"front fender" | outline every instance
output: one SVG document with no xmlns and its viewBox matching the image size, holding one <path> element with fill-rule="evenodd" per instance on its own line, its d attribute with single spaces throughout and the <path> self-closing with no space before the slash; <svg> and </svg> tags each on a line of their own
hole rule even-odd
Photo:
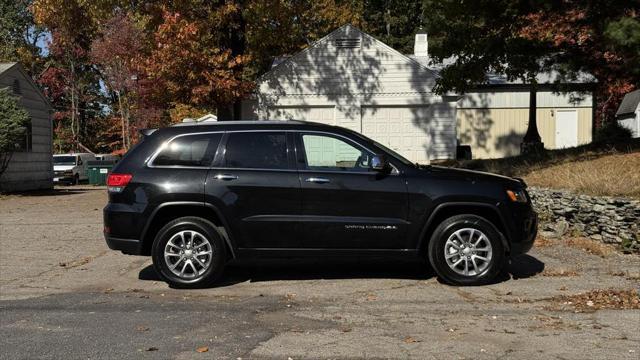
<svg viewBox="0 0 640 360">
<path fill-rule="evenodd" d="M 418 249 L 424 249 L 430 238 L 431 234 L 439 224 L 443 220 L 451 216 L 463 214 L 471 214 L 487 218 L 488 222 L 493 226 L 495 231 L 501 235 L 501 240 L 506 250 L 510 251 L 510 246 L 505 229 L 508 229 L 505 219 L 498 207 L 499 204 L 493 204 L 477 202 L 447 202 L 437 205 L 433 210 L 426 218 L 419 236 L 418 245 Z M 499 223 L 495 224 L 496 218 Z M 479 213 L 478 209 L 482 209 Z M 489 213 L 491 217 L 487 216 Z"/>
</svg>

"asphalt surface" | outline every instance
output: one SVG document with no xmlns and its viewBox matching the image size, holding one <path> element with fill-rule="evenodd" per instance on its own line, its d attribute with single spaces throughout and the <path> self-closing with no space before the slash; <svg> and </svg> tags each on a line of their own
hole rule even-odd
<svg viewBox="0 0 640 360">
<path fill-rule="evenodd" d="M 640 359 L 640 309 L 599 309 L 597 304 L 586 312 L 557 297 L 579 294 L 598 289 L 639 290 L 640 256 L 614 253 L 599 257 L 558 240 L 534 247 L 532 253 L 515 259 L 496 283 L 487 286 L 462 288 L 442 285 L 424 263 L 382 260 L 300 261 L 268 261 L 231 265 L 226 272 L 222 283 L 215 288 L 189 291 L 171 289 L 159 281 L 147 258 L 128 256 L 108 250 L 101 236 L 101 210 L 106 200 L 105 190 L 85 186 L 61 188 L 51 192 L 0 197 L 0 359 L 86 359 L 151 358 L 155 359 L 242 358 L 292 359 L 345 358 L 487 359 L 502 358 L 571 359 Z"/>
</svg>

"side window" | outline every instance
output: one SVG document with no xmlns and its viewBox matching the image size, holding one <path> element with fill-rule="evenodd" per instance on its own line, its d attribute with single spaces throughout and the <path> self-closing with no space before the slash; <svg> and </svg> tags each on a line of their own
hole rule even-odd
<svg viewBox="0 0 640 360">
<path fill-rule="evenodd" d="M 153 165 L 158 166 L 209 166 L 213 159 L 216 150 L 222 136 L 222 133 L 212 134 L 189 135 L 176 138 L 166 145 L 153 161 Z"/>
<path fill-rule="evenodd" d="M 306 134 L 302 134 L 302 141 L 304 148 L 307 168 L 311 170 L 351 171 L 360 172 L 365 172 L 369 171 L 370 163 L 372 156 L 368 151 L 364 150 L 336 137 L 326 135 Z"/>
<path fill-rule="evenodd" d="M 285 132 L 236 132 L 229 134 L 226 146 L 224 166 L 231 168 L 248 168 L 271 169 L 288 169 L 286 138 Z"/>
<path fill-rule="evenodd" d="M 18 151 L 23 152 L 31 152 L 32 150 L 33 142 L 32 144 L 33 132 L 31 119 L 26 125 L 24 137 L 21 140 L 18 149 Z"/>
</svg>

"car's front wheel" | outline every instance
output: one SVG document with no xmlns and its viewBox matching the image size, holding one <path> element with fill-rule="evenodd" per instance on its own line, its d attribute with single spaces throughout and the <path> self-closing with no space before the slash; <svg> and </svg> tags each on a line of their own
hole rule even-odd
<svg viewBox="0 0 640 360">
<path fill-rule="evenodd" d="M 152 247 L 152 255 L 154 267 L 158 274 L 172 287 L 185 288 L 198 288 L 210 286 L 219 278 L 223 271 L 225 259 L 225 251 L 222 238 L 212 223 L 201 218 L 195 217 L 183 217 L 174 220 L 165 225 L 157 234 Z"/>
<path fill-rule="evenodd" d="M 429 259 L 432 266 L 441 279 L 448 283 L 456 285 L 478 285 L 487 283 L 494 279 L 503 267 L 505 255 L 500 235 L 493 225 L 483 218 L 475 215 L 458 215 L 447 219 L 438 226 L 434 232 L 429 243 Z"/>
</svg>

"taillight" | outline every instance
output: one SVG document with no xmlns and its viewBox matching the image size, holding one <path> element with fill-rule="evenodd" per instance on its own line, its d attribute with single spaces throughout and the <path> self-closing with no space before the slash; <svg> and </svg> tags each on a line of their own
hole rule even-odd
<svg viewBox="0 0 640 360">
<path fill-rule="evenodd" d="M 108 175 L 107 181 L 108 191 L 111 192 L 121 192 L 127 185 L 132 179 L 133 175 L 129 174 L 124 174 L 112 173 Z"/>
</svg>

